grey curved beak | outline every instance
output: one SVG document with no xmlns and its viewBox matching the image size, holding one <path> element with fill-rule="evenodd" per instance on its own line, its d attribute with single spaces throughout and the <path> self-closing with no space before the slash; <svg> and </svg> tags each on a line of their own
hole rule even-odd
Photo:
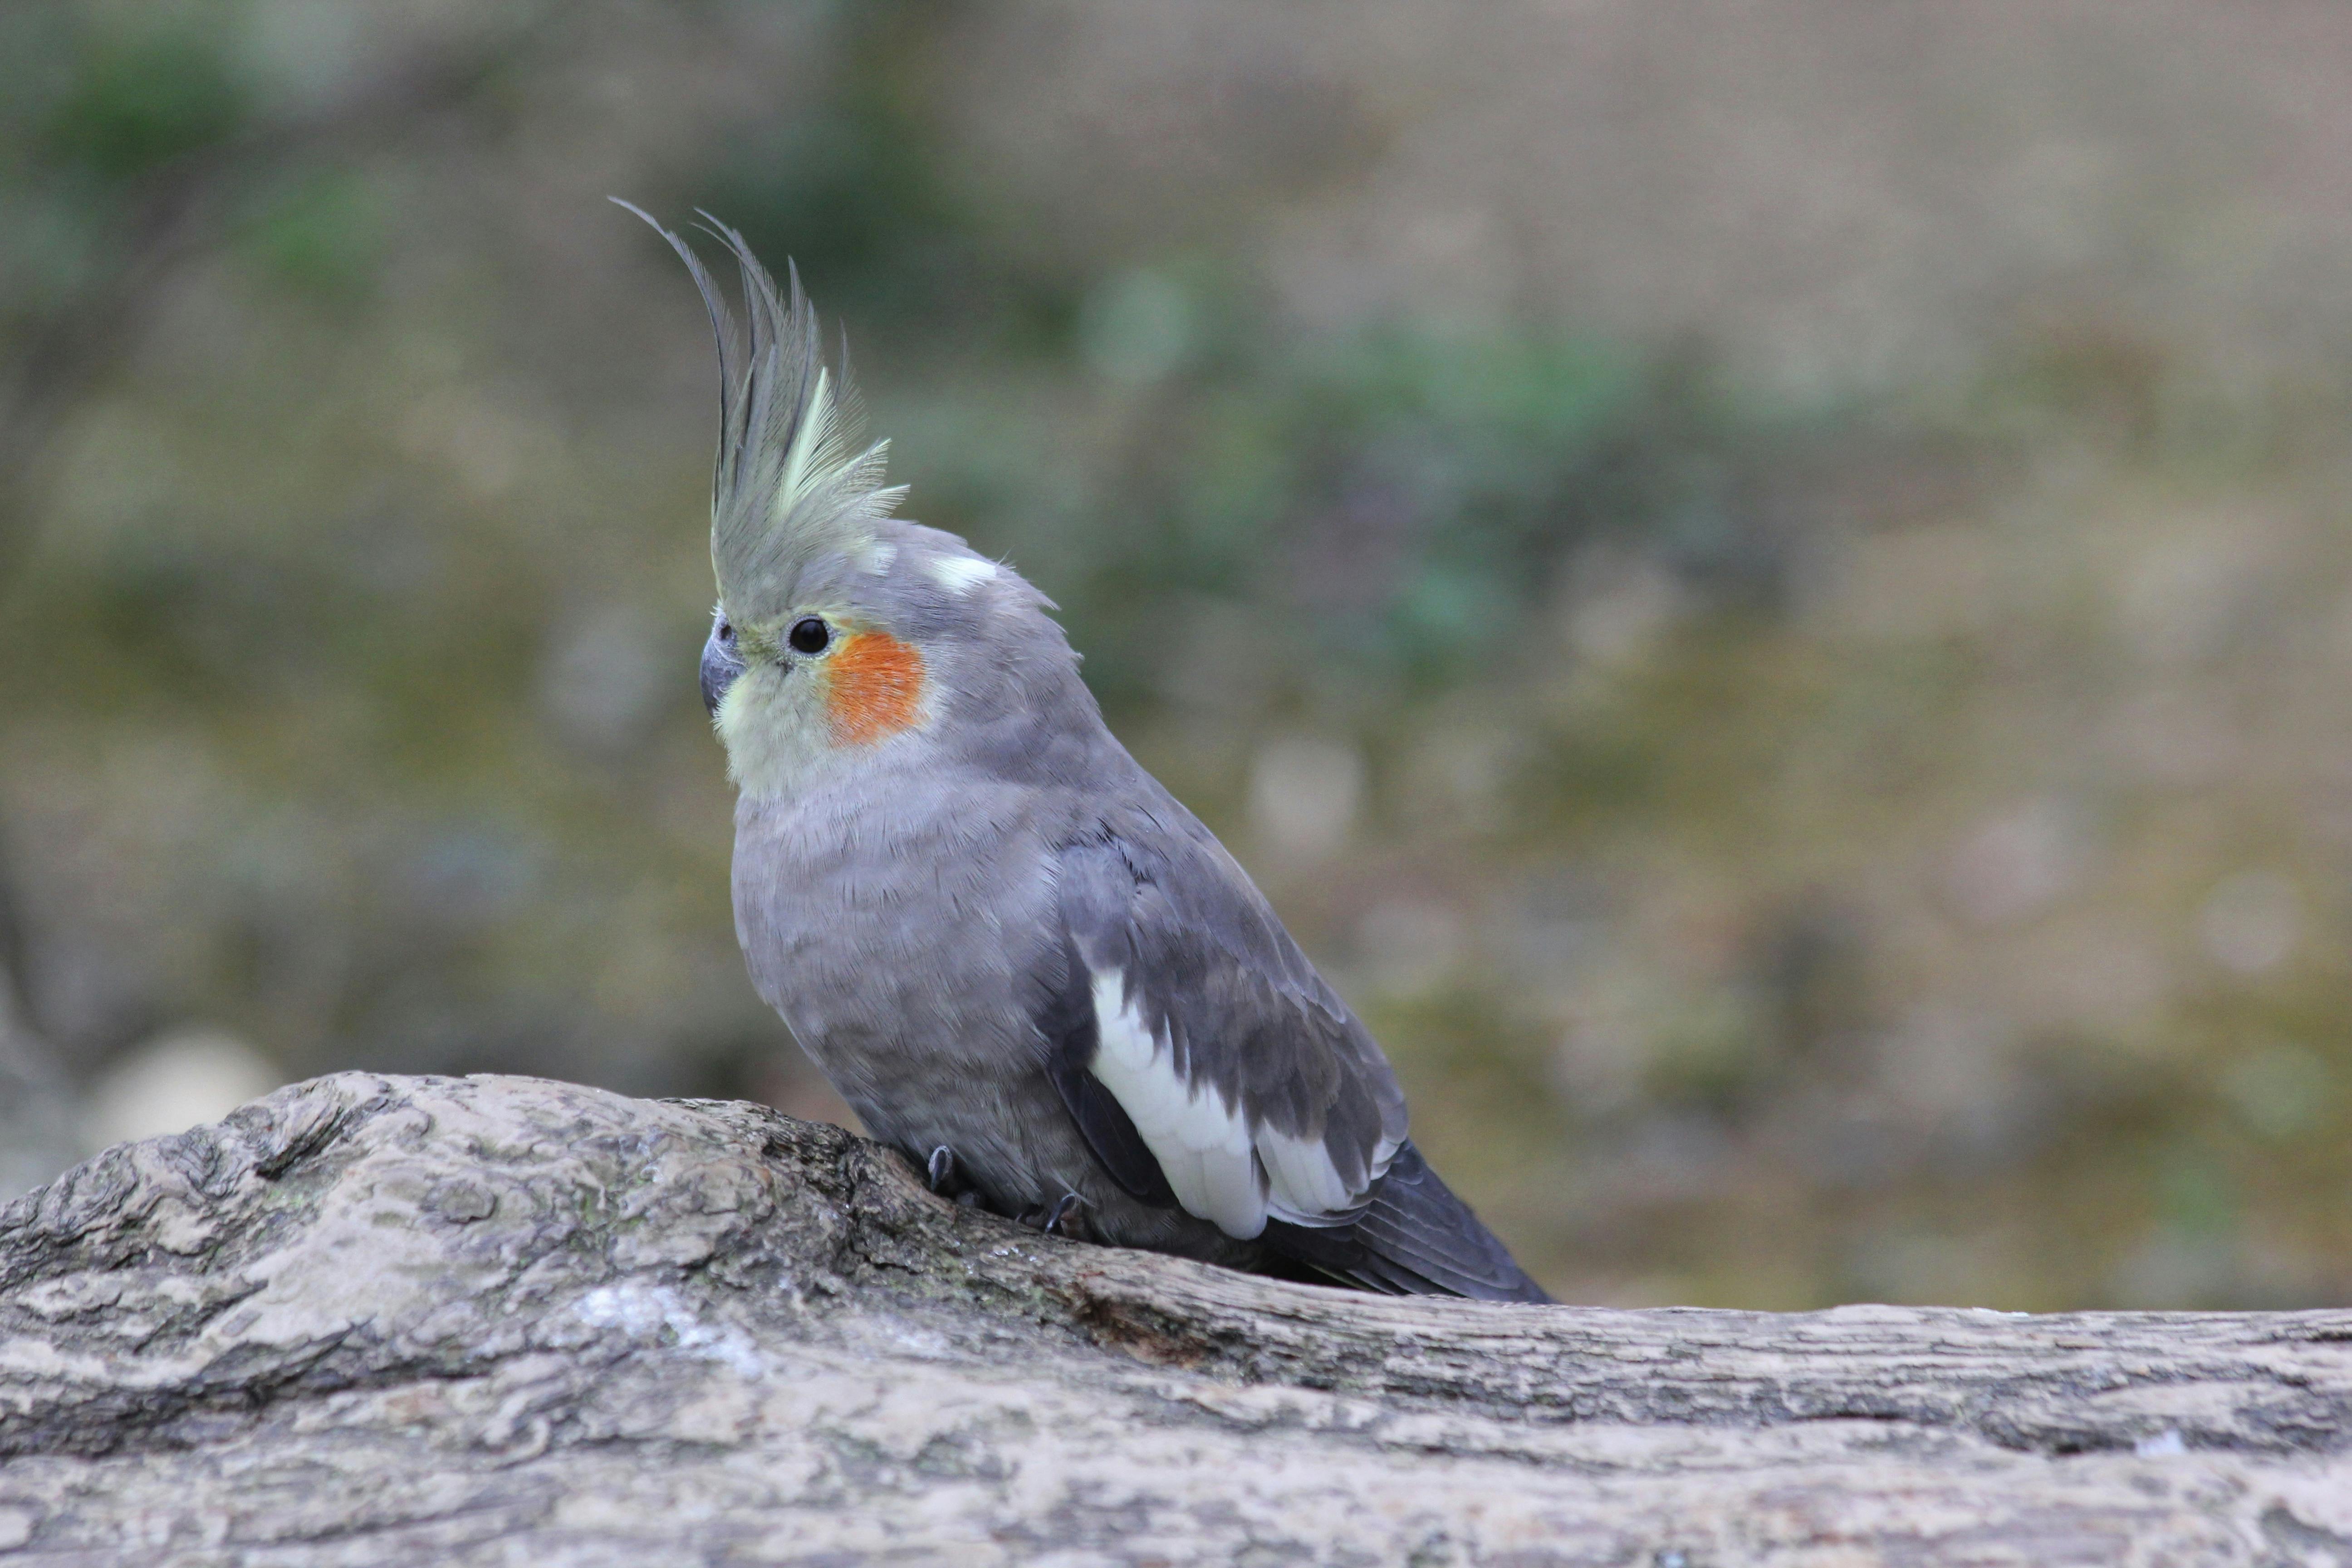
<svg viewBox="0 0 2352 1568">
<path fill-rule="evenodd" d="M 701 693 L 707 712 L 715 717 L 716 710 L 728 690 L 746 668 L 741 659 L 721 643 L 715 631 L 706 642 L 700 661 L 699 680 Z"/>
</svg>

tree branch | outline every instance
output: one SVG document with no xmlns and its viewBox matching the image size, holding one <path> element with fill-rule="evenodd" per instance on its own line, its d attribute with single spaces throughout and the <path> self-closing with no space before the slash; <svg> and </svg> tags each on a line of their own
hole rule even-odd
<svg viewBox="0 0 2352 1568">
<path fill-rule="evenodd" d="M 679 1563 L 779 1561 L 1549 1563 L 1654 1564 L 2352 1563 L 2352 1312 L 2016 1315 L 1864 1307 L 1806 1315 L 1535 1308 L 1370 1298 L 1043 1237 L 932 1198 L 894 1155 L 845 1133 L 740 1104 L 640 1101 L 525 1079 L 399 1079 L 348 1074 L 283 1090 L 213 1128 L 111 1151 L 0 1215 L 0 1541 L 34 1563 Z"/>
</svg>

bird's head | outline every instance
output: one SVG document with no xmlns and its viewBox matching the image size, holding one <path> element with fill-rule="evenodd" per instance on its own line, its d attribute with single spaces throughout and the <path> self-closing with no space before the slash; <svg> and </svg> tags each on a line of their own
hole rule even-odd
<svg viewBox="0 0 2352 1568">
<path fill-rule="evenodd" d="M 711 552 L 719 597 L 701 660 L 701 690 L 737 784 L 751 794 L 790 795 L 816 771 L 889 747 L 919 744 L 958 694 L 1002 660 L 1002 644 L 1046 637 L 1069 656 L 1036 591 L 952 535 L 892 517 L 906 487 L 885 484 L 886 441 L 860 442 L 861 414 L 844 354 L 827 363 L 814 313 L 792 268 L 782 289 L 735 231 L 710 219 L 709 231 L 730 249 L 742 273 L 743 319 L 740 322 L 707 268 L 679 237 L 655 225 L 688 265 L 711 316 L 721 364 L 721 429 L 713 479 Z"/>
</svg>

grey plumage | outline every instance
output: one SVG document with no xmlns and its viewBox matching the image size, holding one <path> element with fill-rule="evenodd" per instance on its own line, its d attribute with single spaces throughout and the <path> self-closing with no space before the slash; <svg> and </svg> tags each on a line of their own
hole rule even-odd
<svg viewBox="0 0 2352 1568">
<path fill-rule="evenodd" d="M 1061 852 L 1056 875 L 1061 916 L 1073 938 L 1071 954 L 1093 973 L 1119 973 L 1122 997 L 1169 1054 L 1171 1069 L 1187 1085 L 1207 1087 L 1275 1131 L 1319 1145 L 1349 1197 L 1362 1194 L 1406 1135 L 1403 1097 L 1375 1042 L 1307 961 L 1243 871 L 1189 812 L 1166 798 L 1146 829 L 1122 837 L 1109 822 Z M 1344 1208 L 1320 1208 L 1285 1216 L 1307 1225 L 1337 1225 L 1361 1208 L 1360 1197 Z"/>
<path fill-rule="evenodd" d="M 1300 1269 L 1370 1289 L 1546 1300 L 1412 1145 L 1402 1091 L 1370 1034 L 1316 973 L 1237 863 L 1110 735 L 1043 595 L 950 535 L 889 515 L 901 491 L 882 487 L 881 446 L 858 449 L 797 278 L 780 291 L 733 231 L 712 226 L 743 269 L 747 324 L 739 329 L 707 271 L 675 235 L 710 309 L 720 346 L 722 437 L 714 483 L 713 557 L 721 597 L 703 660 L 703 685 L 739 790 L 734 894 L 739 934 L 755 985 L 873 1131 L 922 1165 L 938 1148 L 999 1212 L 1045 1214 L 1073 1194 L 1094 1237 L 1245 1267 Z"/>
<path fill-rule="evenodd" d="M 711 544 L 714 570 L 741 619 L 753 624 L 782 613 L 813 572 L 837 562 L 859 562 L 875 545 L 876 529 L 906 494 L 905 487 L 885 486 L 887 440 L 860 447 L 862 411 L 844 352 L 837 367 L 824 363 L 817 318 L 793 268 L 784 291 L 757 262 L 739 234 L 704 215 L 710 230 L 739 259 L 746 309 L 740 321 L 693 248 L 631 204 L 617 202 L 661 233 L 688 266 L 711 319 L 720 367 L 721 431 L 714 465 Z"/>
</svg>

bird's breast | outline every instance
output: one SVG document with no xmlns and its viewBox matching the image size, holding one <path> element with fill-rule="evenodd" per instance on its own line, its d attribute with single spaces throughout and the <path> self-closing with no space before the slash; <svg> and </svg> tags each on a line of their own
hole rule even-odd
<svg viewBox="0 0 2352 1568">
<path fill-rule="evenodd" d="M 738 806 L 734 889 L 739 936 L 758 988 L 815 1050 L 814 1036 L 839 1031 L 931 1043 L 950 1053 L 993 1037 L 1028 1035 L 1022 979 L 1049 932 L 1053 887 L 1047 858 L 1015 792 L 944 770 L 908 763 L 837 773 L 792 801 L 743 801 Z"/>
</svg>

